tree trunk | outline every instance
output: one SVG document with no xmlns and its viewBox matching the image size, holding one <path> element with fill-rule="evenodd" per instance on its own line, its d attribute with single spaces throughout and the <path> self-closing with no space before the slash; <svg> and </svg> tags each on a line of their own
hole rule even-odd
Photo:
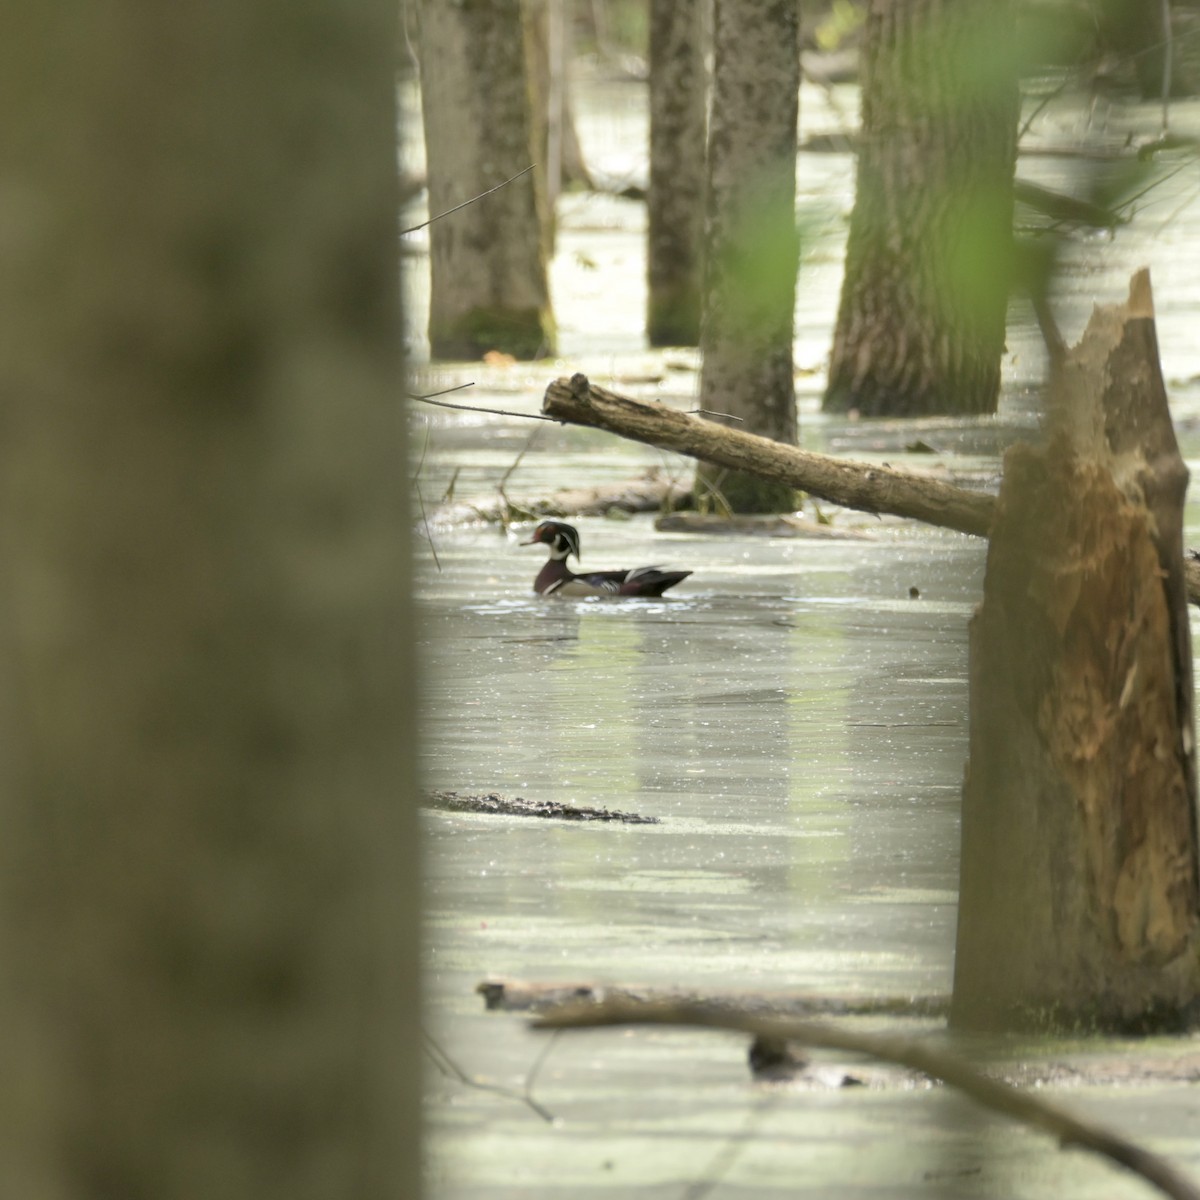
<svg viewBox="0 0 1200 1200">
<path fill-rule="evenodd" d="M 824 409 L 890 416 L 994 411 L 998 400 L 1012 243 L 1012 185 L 1018 105 L 1011 11 L 1005 0 L 874 0 L 867 20 L 863 58 L 862 135 L 844 277 Z"/>
<path fill-rule="evenodd" d="M 531 113 L 520 0 L 456 3 L 425 0 L 421 8 L 422 103 L 424 116 L 430 214 L 435 215 L 479 196 L 472 204 L 430 224 L 431 292 L 429 330 L 431 353 L 436 358 L 477 358 L 493 348 L 527 360 L 554 352 L 554 335 L 534 173 L 525 174 L 486 196 L 489 191 L 533 164 Z"/>
<path fill-rule="evenodd" d="M 394 7 L 388 0 L 188 0 L 158 9 L 139 1 L 12 5 L 0 55 L 0 150 L 5 170 L 0 548 L 5 565 L 0 686 L 0 1194 L 13 1197 L 268 1200 L 418 1195 L 417 904 L 405 498 L 398 419 Z"/>
<path fill-rule="evenodd" d="M 1009 454 L 990 541 L 983 602 L 971 624 L 971 754 L 964 789 L 962 872 L 953 1020 L 970 1028 L 1046 1023 L 1136 1027 L 1182 1019 L 1193 1005 L 1200 977 L 1196 960 L 1200 898 L 1190 641 L 1181 545 L 1182 508 L 1188 477 L 1176 445 L 1159 366 L 1148 274 L 1136 275 L 1127 305 L 1097 310 L 1082 341 L 1056 375 L 1053 435 L 1045 450 L 1016 446 Z"/>
<path fill-rule="evenodd" d="M 739 419 L 741 429 L 790 444 L 797 440 L 792 348 L 799 247 L 794 213 L 798 101 L 800 74 L 798 4 L 793 0 L 716 0 L 714 16 L 715 59 L 708 150 L 708 213 L 705 300 L 702 335 L 701 408 Z M 749 474 L 713 471 L 702 465 L 697 474 L 697 496 L 716 494 L 735 512 L 786 511 L 795 507 L 791 490 Z"/>
<path fill-rule="evenodd" d="M 531 79 L 535 157 L 539 164 L 547 164 L 547 176 L 554 180 L 547 193 L 552 203 L 563 188 L 574 187 L 591 189 L 594 185 L 584 157 L 576 126 L 569 82 L 569 65 L 572 54 L 572 25 L 565 0 L 526 0 L 527 56 Z"/>
<path fill-rule="evenodd" d="M 648 291 L 647 336 L 651 346 L 698 345 L 700 332 L 705 205 L 707 79 L 704 58 L 707 0 L 651 0 L 649 39 L 650 168 L 648 198 Z"/>
</svg>

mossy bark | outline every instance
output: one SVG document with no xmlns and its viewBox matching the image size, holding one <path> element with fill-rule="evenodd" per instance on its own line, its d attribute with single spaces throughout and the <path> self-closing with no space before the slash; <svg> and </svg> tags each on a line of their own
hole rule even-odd
<svg viewBox="0 0 1200 1200">
<path fill-rule="evenodd" d="M 997 405 L 1011 269 L 1012 193 L 1018 102 L 1011 8 L 1005 0 L 965 0 L 951 5 L 935 0 L 914 0 L 905 4 L 871 4 L 864 35 L 862 126 L 855 199 L 824 409 L 872 416 L 994 411 Z"/>
<path fill-rule="evenodd" d="M 797 5 L 791 0 L 717 0 L 714 13 L 714 78 L 708 149 L 708 215 L 700 406 L 716 422 L 731 420 L 742 430 L 794 445 L 796 426 L 792 347 L 799 246 L 794 213 L 799 77 L 799 25 Z M 749 480 L 729 480 L 702 464 L 695 477 L 697 502 L 719 492 L 734 511 L 768 511 L 792 508 L 791 495 Z"/>
<path fill-rule="evenodd" d="M 429 341 L 434 358 L 478 358 L 493 349 L 525 360 L 554 353 L 555 338 L 535 171 L 511 179 L 534 163 L 530 89 L 520 0 L 457 3 L 423 0 L 421 11 L 422 100 L 426 147 L 429 207 L 432 216 L 479 198 L 429 225 L 431 283 Z"/>
<path fill-rule="evenodd" d="M 700 0 L 652 0 L 650 7 L 650 157 L 647 272 L 648 286 L 647 337 L 651 346 L 693 346 L 699 343 L 703 278 L 707 81 L 704 57 L 706 39 L 705 4 Z"/>
</svg>

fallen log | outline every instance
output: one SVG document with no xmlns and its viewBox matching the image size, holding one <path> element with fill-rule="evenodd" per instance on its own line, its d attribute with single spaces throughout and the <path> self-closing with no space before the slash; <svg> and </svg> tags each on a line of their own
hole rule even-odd
<svg viewBox="0 0 1200 1200">
<path fill-rule="evenodd" d="M 489 1011 L 526 1012 L 539 1013 L 568 1003 L 602 1005 L 614 1000 L 644 1003 L 701 1004 L 719 1010 L 785 1017 L 835 1016 L 840 1017 L 886 1016 L 919 1019 L 945 1018 L 949 1011 L 950 997 L 939 995 L 873 996 L 829 996 L 787 991 L 713 991 L 634 984 L 610 984 L 589 980 L 558 982 L 522 980 L 509 977 L 493 977 L 480 981 L 475 988 Z"/>
<path fill-rule="evenodd" d="M 594 385 L 582 374 L 551 382 L 545 394 L 542 412 L 563 422 L 596 427 L 635 440 L 737 470 L 751 472 L 848 508 L 874 513 L 888 513 L 979 536 L 986 536 L 994 506 L 994 496 L 954 486 L 913 472 L 855 463 L 811 452 L 711 422 L 658 404 L 639 401 Z"/>
<path fill-rule="evenodd" d="M 994 495 L 963 488 L 913 472 L 845 460 L 806 451 L 683 413 L 658 403 L 640 401 L 597 386 L 581 373 L 551 381 L 544 396 L 543 413 L 565 423 L 598 428 L 619 436 L 739 470 L 752 471 L 835 504 L 860 511 L 904 517 L 975 536 L 988 537 L 996 502 Z M 1188 601 L 1200 606 L 1200 558 L 1187 558 L 1183 564 Z"/>
</svg>

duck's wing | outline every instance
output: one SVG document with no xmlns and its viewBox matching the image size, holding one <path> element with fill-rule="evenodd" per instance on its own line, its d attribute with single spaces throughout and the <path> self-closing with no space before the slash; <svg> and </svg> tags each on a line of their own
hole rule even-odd
<svg viewBox="0 0 1200 1200">
<path fill-rule="evenodd" d="M 668 570 L 656 565 L 636 568 L 627 573 L 619 588 L 619 594 L 630 596 L 660 596 L 669 588 L 677 584 L 693 573 L 689 570 Z"/>
<path fill-rule="evenodd" d="M 555 594 L 570 596 L 610 596 L 620 594 L 622 585 L 631 572 L 624 570 L 609 570 L 574 574 L 557 589 Z"/>
</svg>

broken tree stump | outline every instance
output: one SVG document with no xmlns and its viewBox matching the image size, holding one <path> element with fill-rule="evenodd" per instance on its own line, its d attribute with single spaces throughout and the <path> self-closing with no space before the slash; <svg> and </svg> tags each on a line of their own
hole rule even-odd
<svg viewBox="0 0 1200 1200">
<path fill-rule="evenodd" d="M 1044 447 L 1015 446 L 1008 453 L 990 539 L 983 598 L 970 628 L 970 747 L 964 790 L 960 902 L 952 1020 L 965 1028 L 1011 1028 L 1032 1024 L 1151 1029 L 1188 1022 L 1198 990 L 1197 936 L 1200 908 L 1190 642 L 1181 532 L 1187 473 L 1175 440 L 1160 368 L 1148 272 L 1135 274 L 1126 304 L 1096 309 L 1082 340 L 1059 365 L 1051 386 L 1050 438 Z"/>
</svg>

